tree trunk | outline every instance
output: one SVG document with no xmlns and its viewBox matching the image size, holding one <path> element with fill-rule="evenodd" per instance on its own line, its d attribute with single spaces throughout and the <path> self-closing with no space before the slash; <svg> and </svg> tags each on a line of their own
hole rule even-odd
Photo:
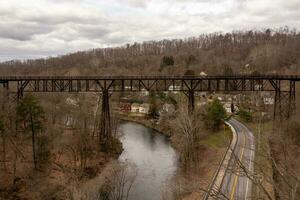
<svg viewBox="0 0 300 200">
<path fill-rule="evenodd" d="M 32 149 L 33 155 L 34 167 L 36 170 L 37 166 L 36 154 L 35 147 L 35 134 L 33 120 L 32 115 L 30 115 L 31 124 L 32 138 Z"/>
<path fill-rule="evenodd" d="M 3 158 L 4 166 L 6 169 L 6 140 L 5 133 L 2 133 L 2 146 L 3 150 L 2 148 L 3 154 Z"/>
</svg>

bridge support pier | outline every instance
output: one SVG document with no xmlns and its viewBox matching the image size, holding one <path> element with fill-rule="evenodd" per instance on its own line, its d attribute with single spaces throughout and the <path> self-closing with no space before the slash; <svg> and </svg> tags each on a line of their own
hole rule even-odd
<svg viewBox="0 0 300 200">
<path fill-rule="evenodd" d="M 107 145 L 111 138 L 111 128 L 110 113 L 109 98 L 109 94 L 108 89 L 104 89 L 102 92 L 102 108 L 100 126 L 100 131 L 99 138 L 100 144 L 102 144 Z"/>
<path fill-rule="evenodd" d="M 17 102 L 19 102 L 23 97 L 23 90 L 18 90 L 17 95 Z"/>
<path fill-rule="evenodd" d="M 295 81 L 290 81 L 290 88 L 288 92 L 282 92 L 279 87 L 275 92 L 274 109 L 273 116 L 274 120 L 281 120 L 290 118 L 292 115 L 296 113 L 296 104 L 295 85 Z"/>
<path fill-rule="evenodd" d="M 195 91 L 191 90 L 189 91 L 187 97 L 188 95 L 188 108 L 189 114 L 192 114 L 194 110 L 195 107 L 194 102 L 194 92 Z"/>
<path fill-rule="evenodd" d="M 290 85 L 289 98 L 289 106 L 288 111 L 289 109 L 288 116 L 289 117 L 294 114 L 296 113 L 296 86 L 295 81 L 290 81 Z"/>
</svg>

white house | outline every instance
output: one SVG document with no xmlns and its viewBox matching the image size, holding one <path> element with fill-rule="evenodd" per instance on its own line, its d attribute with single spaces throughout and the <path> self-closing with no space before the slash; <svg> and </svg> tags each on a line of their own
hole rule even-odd
<svg viewBox="0 0 300 200">
<path fill-rule="evenodd" d="M 270 97 L 264 97 L 263 100 L 265 105 L 273 105 L 274 103 L 274 98 Z"/>
<path fill-rule="evenodd" d="M 195 104 L 199 107 L 204 106 L 208 103 L 205 101 L 203 102 L 198 102 Z"/>
<path fill-rule="evenodd" d="M 181 86 L 174 85 L 170 85 L 172 86 L 169 86 L 168 90 L 171 91 L 176 94 L 177 93 L 179 92 L 176 92 L 181 90 Z"/>
<path fill-rule="evenodd" d="M 231 113 L 231 103 L 225 103 L 223 106 L 225 109 L 227 113 Z"/>
<path fill-rule="evenodd" d="M 195 95 L 205 98 L 206 98 L 207 94 L 207 92 L 196 92 Z"/>
<path fill-rule="evenodd" d="M 132 103 L 134 104 L 131 104 L 131 112 L 139 112 L 140 104 L 136 103 Z"/>
<path fill-rule="evenodd" d="M 140 105 L 139 108 L 139 112 L 145 114 L 149 114 L 151 110 L 151 105 L 147 103 L 144 103 Z"/>
<path fill-rule="evenodd" d="M 228 102 L 223 105 L 223 106 L 227 113 L 232 113 L 231 110 L 231 103 Z M 235 104 L 234 107 L 234 112 L 238 111 L 239 109 Z"/>
<path fill-rule="evenodd" d="M 199 75 L 202 76 L 207 76 L 207 74 L 206 73 L 202 71 Z"/>
<path fill-rule="evenodd" d="M 143 96 L 149 96 L 149 91 L 143 88 L 142 90 L 141 88 L 141 93 L 139 93 Z"/>
</svg>

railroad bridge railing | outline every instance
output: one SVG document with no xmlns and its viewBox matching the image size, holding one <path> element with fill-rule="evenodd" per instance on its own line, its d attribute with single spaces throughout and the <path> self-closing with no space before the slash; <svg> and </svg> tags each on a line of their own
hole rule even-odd
<svg viewBox="0 0 300 200">
<path fill-rule="evenodd" d="M 109 93 L 118 92 L 161 91 L 180 91 L 187 95 L 188 99 L 190 113 L 194 108 L 194 96 L 195 92 L 232 92 L 267 91 L 275 93 L 274 112 L 274 119 L 278 118 L 282 119 L 284 117 L 288 118 L 296 108 L 296 82 L 300 81 L 300 75 L 232 75 L 228 76 L 220 75 L 214 76 L 0 76 L 0 85 L 10 93 L 16 93 L 16 99 L 20 99 L 25 92 L 69 92 L 73 93 L 78 92 L 97 92 L 102 93 L 102 104 L 101 127 L 100 134 L 105 138 L 109 137 L 110 127 L 109 98 Z"/>
</svg>

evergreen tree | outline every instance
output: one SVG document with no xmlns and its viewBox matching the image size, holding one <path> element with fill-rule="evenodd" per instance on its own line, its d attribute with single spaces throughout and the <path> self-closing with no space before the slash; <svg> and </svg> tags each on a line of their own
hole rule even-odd
<svg viewBox="0 0 300 200">
<path fill-rule="evenodd" d="M 208 106 L 207 106 L 203 117 L 206 125 L 207 125 L 207 127 L 213 130 L 218 130 L 221 124 L 227 117 L 226 111 L 223 106 L 218 99 L 214 99 L 213 102 L 209 103 Z"/>
<path fill-rule="evenodd" d="M 30 133 L 31 131 L 32 143 L 32 148 L 34 167 L 37 168 L 37 161 L 36 144 L 36 140 L 37 134 L 43 130 L 44 114 L 44 112 L 38 101 L 34 96 L 28 95 L 27 95 L 18 103 L 17 108 L 17 117 L 18 123 L 21 127 L 20 128 L 26 133 Z"/>
<path fill-rule="evenodd" d="M 174 60 L 173 56 L 165 56 L 162 58 L 161 67 L 169 66 L 173 66 L 174 64 Z"/>
</svg>

